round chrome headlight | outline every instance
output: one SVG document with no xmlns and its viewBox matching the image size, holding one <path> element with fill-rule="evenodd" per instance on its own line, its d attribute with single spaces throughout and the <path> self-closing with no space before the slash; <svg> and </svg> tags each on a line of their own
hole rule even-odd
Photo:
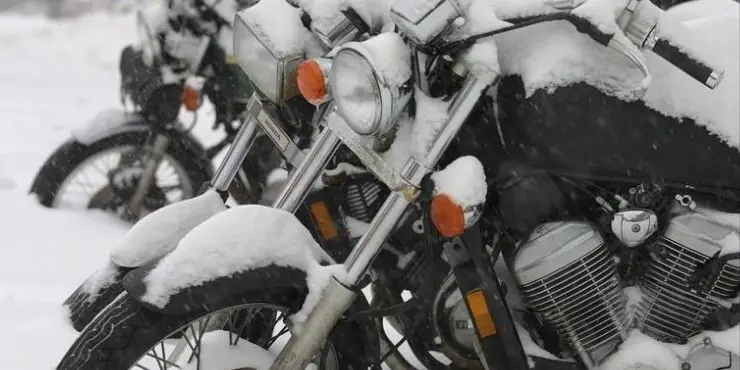
<svg viewBox="0 0 740 370">
<path fill-rule="evenodd" d="M 373 134 L 378 128 L 381 118 L 382 101 L 379 83 L 369 63 L 359 54 L 352 50 L 348 50 L 337 54 L 332 65 L 330 76 L 330 88 L 334 99 L 338 107 L 349 124 L 357 133 L 366 135 Z"/>
<path fill-rule="evenodd" d="M 351 128 L 360 135 L 382 134 L 392 127 L 395 119 L 409 101 L 411 88 L 405 84 L 401 86 L 390 85 L 379 71 L 373 58 L 373 54 L 360 43 L 350 42 L 341 48 L 335 56 L 329 78 L 329 84 L 332 97 L 340 112 Z"/>
</svg>

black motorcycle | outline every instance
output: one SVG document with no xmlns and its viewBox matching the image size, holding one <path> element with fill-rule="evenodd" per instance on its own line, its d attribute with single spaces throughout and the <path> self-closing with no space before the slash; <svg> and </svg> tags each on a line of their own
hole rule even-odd
<svg viewBox="0 0 740 370">
<path fill-rule="evenodd" d="M 508 25 L 483 33 L 456 35 L 462 17 L 476 17 L 451 0 L 414 4 L 396 2 L 391 12 L 397 31 L 344 45 L 330 58 L 308 59 L 315 71 L 329 65 L 328 79 L 302 93 L 329 90 L 331 97 L 316 114 L 321 132 L 272 208 L 245 205 L 226 210 L 200 224 L 170 253 L 124 275 L 124 292 L 91 322 L 58 365 L 59 369 L 125 369 L 146 366 L 199 366 L 221 356 L 202 356 L 204 345 L 221 335 L 220 347 L 249 351 L 225 368 L 303 369 L 310 362 L 322 369 L 413 368 L 397 348 L 406 341 L 414 355 L 429 369 L 596 369 L 622 352 L 622 368 L 655 368 L 654 353 L 630 352 L 633 334 L 666 351 L 675 344 L 687 345 L 657 369 L 733 368 L 740 358 L 702 332 L 732 328 L 740 322 L 737 300 L 740 288 L 740 255 L 721 243 L 734 230 L 717 216 L 740 212 L 740 153 L 688 118 L 681 123 L 656 111 L 640 100 L 623 100 L 585 81 L 528 92 L 525 76 L 490 73 L 490 63 L 465 52 L 492 42 L 489 37 L 556 22 L 580 32 L 569 41 L 589 40 L 588 47 L 605 46 L 649 77 L 641 50 L 647 48 L 712 89 L 718 86 L 722 74 L 679 46 L 681 41 L 654 32 L 661 13 L 646 3 L 622 10 L 626 22 L 598 18 L 601 14 L 560 2 L 529 18 L 511 18 Z M 280 67 L 306 56 L 277 52 L 273 33 L 261 32 L 261 10 L 239 12 L 240 43 L 264 46 L 266 53 L 241 55 L 240 65 L 249 73 L 272 55 Z M 393 144 L 409 140 L 407 115 L 420 117 L 436 107 L 448 103 L 423 153 L 393 153 Z M 260 366 L 247 362 L 258 346 L 267 351 L 287 331 L 293 335 L 274 360 Z M 324 243 L 354 233 L 362 235 L 352 248 L 333 250 Z M 338 28 L 372 30 L 349 11 Z M 306 199 L 314 218 L 308 229 L 290 213 L 299 212 Z M 404 338 L 391 344 L 381 323 L 385 316 Z M 252 100 L 271 100 L 274 85 L 261 85 Z M 295 15 L 282 21 L 297 22 L 296 13 L 277 1 L 262 0 Z M 371 303 L 358 291 L 369 285 L 374 290 Z M 329 202 L 332 189 L 340 194 L 340 202 Z M 319 176 L 326 187 L 313 192 Z M 261 336 L 248 330 L 263 327 L 268 326 Z M 301 17 L 312 31 L 310 14 Z M 255 248 L 263 248 L 260 257 L 250 254 Z M 257 346 L 239 346 L 244 338 Z M 318 205 L 312 195 L 326 195 Z M 329 256 L 314 251 L 321 244 Z M 270 120 L 258 122 L 268 130 Z"/>
</svg>

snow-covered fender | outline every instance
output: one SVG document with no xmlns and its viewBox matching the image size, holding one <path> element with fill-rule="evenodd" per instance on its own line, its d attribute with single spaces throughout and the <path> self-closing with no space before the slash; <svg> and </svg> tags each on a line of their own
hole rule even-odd
<svg viewBox="0 0 740 370">
<path fill-rule="evenodd" d="M 200 224 L 216 214 L 226 209 L 224 202 L 220 194 L 213 190 L 209 190 L 198 196 L 165 206 L 147 215 L 136 223 L 111 250 L 110 260 L 118 266 L 126 268 L 137 268 L 159 259 L 174 250 L 182 238 Z"/>
<path fill-rule="evenodd" d="M 219 212 L 197 226 L 184 237 L 173 251 L 161 258 L 129 272 L 123 279 L 124 290 L 149 309 L 169 315 L 182 315 L 194 311 L 254 301 L 255 294 L 269 303 L 269 296 L 276 294 L 287 294 L 294 298 L 292 321 L 299 323 L 304 320 L 319 300 L 324 287 L 332 279 L 343 280 L 344 265 L 321 266 L 320 247 L 311 234 L 292 213 L 259 205 L 242 205 Z M 349 328 L 371 349 L 378 344 L 377 331 L 371 318 L 363 315 L 349 315 L 352 319 L 339 324 L 338 328 Z M 359 294 L 350 311 L 366 310 L 369 306 L 363 295 Z"/>
</svg>

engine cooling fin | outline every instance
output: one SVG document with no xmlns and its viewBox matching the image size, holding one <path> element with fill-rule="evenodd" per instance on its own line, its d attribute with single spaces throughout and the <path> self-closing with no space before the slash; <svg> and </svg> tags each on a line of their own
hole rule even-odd
<svg viewBox="0 0 740 370">
<path fill-rule="evenodd" d="M 675 343 L 684 343 L 686 339 L 699 333 L 709 317 L 718 307 L 718 301 L 730 299 L 736 295 L 740 286 L 740 265 L 737 260 L 731 260 L 723 265 L 712 284 L 704 290 L 690 283 L 692 274 L 722 249 L 722 239 L 734 230 L 716 223 L 699 213 L 689 213 L 674 218 L 663 235 L 652 247 L 642 249 L 641 254 L 643 259 L 642 270 L 639 282 L 644 297 L 637 307 L 637 324 L 643 332 L 660 341 Z"/>
<path fill-rule="evenodd" d="M 610 354 L 614 352 L 627 335 L 626 297 L 623 292 L 615 263 L 600 233 L 588 222 L 555 222 L 542 225 L 517 250 L 514 262 L 514 273 L 519 283 L 522 294 L 529 306 L 543 321 L 556 329 L 559 334 L 577 353 L 588 368 L 596 367 Z"/>
</svg>

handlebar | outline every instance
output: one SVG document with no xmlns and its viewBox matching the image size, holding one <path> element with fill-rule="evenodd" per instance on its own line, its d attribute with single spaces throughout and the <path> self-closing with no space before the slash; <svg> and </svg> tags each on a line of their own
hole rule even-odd
<svg viewBox="0 0 740 370">
<path fill-rule="evenodd" d="M 715 69 L 697 53 L 701 49 L 701 45 L 697 45 L 692 41 L 691 30 L 683 24 L 664 18 L 665 12 L 648 0 L 632 0 L 623 13 L 629 19 L 621 26 L 625 33 L 638 47 L 650 50 L 668 62 L 711 89 L 717 88 L 724 75 L 724 71 Z"/>
<path fill-rule="evenodd" d="M 699 57 L 693 54 L 685 48 L 674 41 L 667 38 L 651 36 L 653 39 L 649 41 L 646 47 L 650 49 L 659 56 L 709 88 L 714 89 L 718 86 L 724 76 L 724 70 L 716 70 L 707 63 L 699 59 Z"/>
</svg>

